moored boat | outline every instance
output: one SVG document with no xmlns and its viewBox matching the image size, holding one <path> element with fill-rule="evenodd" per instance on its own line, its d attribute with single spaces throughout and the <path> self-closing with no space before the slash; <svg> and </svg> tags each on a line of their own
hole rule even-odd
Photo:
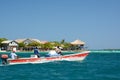
<svg viewBox="0 0 120 80">
<path fill-rule="evenodd" d="M 86 57 L 90 52 L 91 51 L 85 51 L 83 52 L 77 53 L 66 55 L 61 56 L 47 57 L 42 57 L 38 58 L 34 55 L 33 55 L 29 58 L 25 58 L 11 59 L 9 58 L 8 60 L 7 58 L 8 64 L 19 64 L 32 63 L 42 63 L 56 61 L 63 61 L 61 60 L 70 61 L 81 61 L 85 59 Z"/>
</svg>

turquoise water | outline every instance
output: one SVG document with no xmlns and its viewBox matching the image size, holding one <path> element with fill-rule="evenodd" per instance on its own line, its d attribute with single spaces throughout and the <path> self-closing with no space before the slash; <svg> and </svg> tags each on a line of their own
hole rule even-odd
<svg viewBox="0 0 120 80">
<path fill-rule="evenodd" d="M 120 54 L 118 53 L 96 53 L 94 52 L 89 54 L 86 59 L 81 62 L 75 61 L 70 62 L 68 61 L 52 62 L 48 63 L 34 64 L 24 64 L 14 65 L 0 66 L 0 80 L 120 80 Z M 28 57 L 28 56 L 33 53 L 26 54 L 24 53 L 18 53 L 19 56 L 24 56 Z M 43 53 L 42 55 L 44 55 Z"/>
</svg>

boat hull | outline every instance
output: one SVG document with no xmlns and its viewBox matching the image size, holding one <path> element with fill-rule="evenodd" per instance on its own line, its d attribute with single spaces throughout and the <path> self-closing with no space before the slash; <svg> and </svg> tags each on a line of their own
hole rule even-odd
<svg viewBox="0 0 120 80">
<path fill-rule="evenodd" d="M 11 59 L 8 59 L 8 64 L 19 64 L 32 63 L 42 63 L 56 61 L 64 61 L 62 60 L 69 61 L 80 61 L 84 60 L 89 53 L 89 51 L 87 51 L 83 52 L 74 54 L 67 55 L 54 57 L 48 57 L 34 58 L 25 58 L 13 59 L 15 60 Z"/>
</svg>

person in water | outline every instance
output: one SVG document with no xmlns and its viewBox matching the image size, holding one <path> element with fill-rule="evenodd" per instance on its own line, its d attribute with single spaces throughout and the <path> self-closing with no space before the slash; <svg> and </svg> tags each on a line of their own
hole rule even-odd
<svg viewBox="0 0 120 80">
<path fill-rule="evenodd" d="M 10 54 L 11 59 L 17 59 L 18 57 L 16 53 L 14 52 L 16 51 L 12 51 Z"/>
<path fill-rule="evenodd" d="M 35 48 L 34 49 L 34 54 L 37 55 L 38 59 L 40 56 L 39 51 L 37 47 Z"/>
</svg>

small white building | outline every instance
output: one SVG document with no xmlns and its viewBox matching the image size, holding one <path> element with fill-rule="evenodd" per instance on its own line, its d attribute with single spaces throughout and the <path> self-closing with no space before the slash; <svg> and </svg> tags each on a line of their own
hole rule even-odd
<svg viewBox="0 0 120 80">
<path fill-rule="evenodd" d="M 18 47 L 18 43 L 16 41 L 12 40 L 6 40 L 8 41 L 3 41 L 2 44 L 2 50 L 7 50 L 7 51 L 15 49 L 19 48 Z"/>
</svg>

